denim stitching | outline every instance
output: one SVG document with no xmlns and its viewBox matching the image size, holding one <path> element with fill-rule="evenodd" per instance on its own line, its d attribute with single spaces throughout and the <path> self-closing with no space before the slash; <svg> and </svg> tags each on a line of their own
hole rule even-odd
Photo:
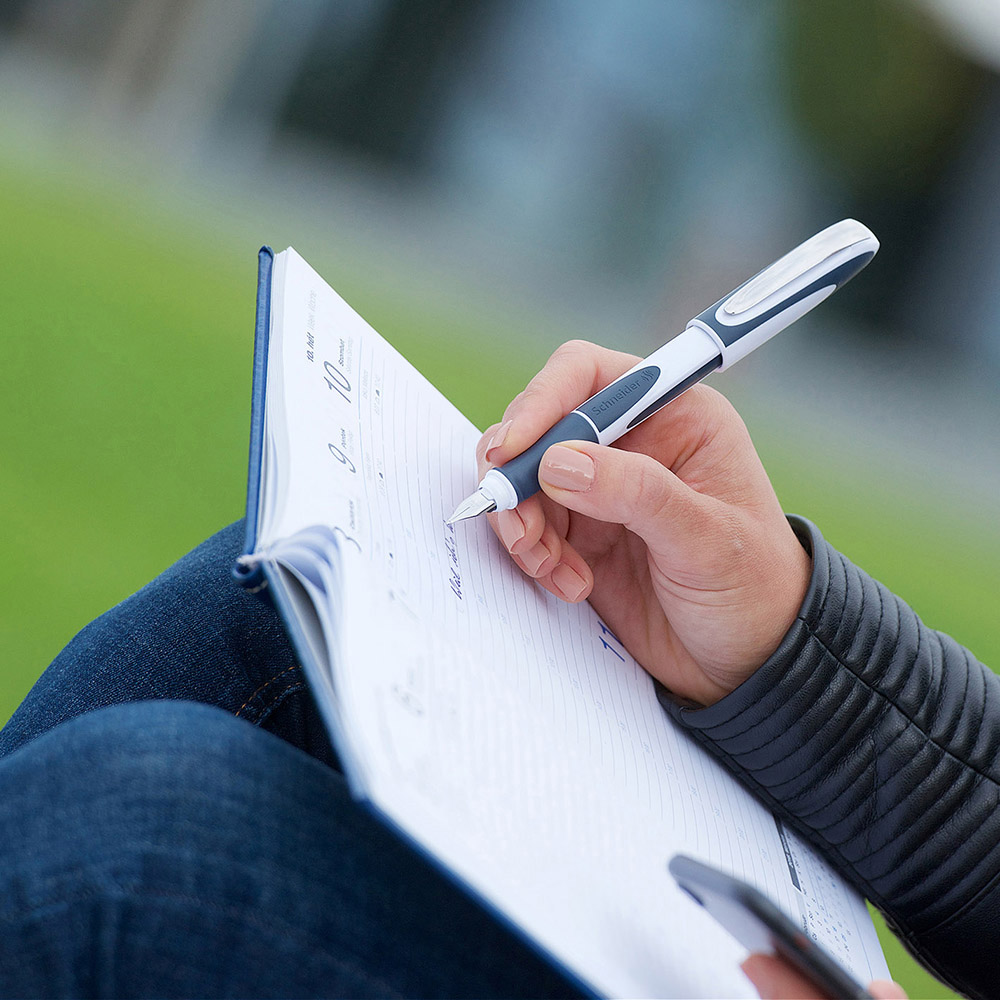
<svg viewBox="0 0 1000 1000">
<path fill-rule="evenodd" d="M 259 694 L 289 672 L 301 669 L 297 664 L 290 667 L 286 668 L 256 689 L 235 713 L 235 717 L 241 717 L 241 714 Z"/>
</svg>

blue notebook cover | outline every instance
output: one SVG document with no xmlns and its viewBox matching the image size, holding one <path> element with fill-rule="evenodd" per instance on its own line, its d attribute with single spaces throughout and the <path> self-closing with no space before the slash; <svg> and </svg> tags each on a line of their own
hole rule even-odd
<svg viewBox="0 0 1000 1000">
<path fill-rule="evenodd" d="M 249 555 L 256 549 L 263 452 L 266 385 L 274 254 L 270 246 L 263 246 L 258 253 L 258 274 L 252 378 L 252 394 L 247 493 L 243 555 Z M 242 586 L 252 590 L 261 589 L 266 583 L 262 565 L 238 561 L 232 571 L 234 579 Z"/>
</svg>

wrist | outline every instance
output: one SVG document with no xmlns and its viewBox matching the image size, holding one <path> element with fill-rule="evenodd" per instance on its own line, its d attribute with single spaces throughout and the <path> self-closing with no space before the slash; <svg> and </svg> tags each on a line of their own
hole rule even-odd
<svg viewBox="0 0 1000 1000">
<path fill-rule="evenodd" d="M 657 692 L 660 702 L 674 713 L 704 710 L 703 719 L 722 719 L 744 702 L 755 703 L 782 682 L 788 663 L 795 660 L 808 637 L 808 629 L 796 628 L 797 623 L 809 617 L 821 601 L 827 585 L 824 573 L 814 563 L 814 544 L 824 544 L 817 528 L 811 522 L 797 515 L 788 515 L 786 519 L 793 539 L 800 552 L 794 554 L 797 563 L 803 555 L 806 561 L 798 566 L 808 568 L 804 591 L 791 613 L 787 611 L 789 596 L 785 600 L 785 615 L 790 618 L 783 632 L 776 633 L 780 626 L 775 619 L 776 642 L 762 660 L 740 672 L 721 696 L 694 700 L 680 696 L 661 682 L 657 682 Z M 788 594 L 793 595 L 796 589 L 789 587 Z"/>
<path fill-rule="evenodd" d="M 781 646 L 800 615 L 809 592 L 813 576 L 812 548 L 809 523 L 793 516 L 785 521 L 784 529 L 767 549 L 766 558 L 757 559 L 755 566 L 754 597 L 750 615 L 745 613 L 729 627 L 729 641 L 717 649 L 717 656 L 702 662 L 701 675 L 683 695 L 673 692 L 674 699 L 690 708 L 702 708 L 714 705 L 750 680 Z"/>
</svg>

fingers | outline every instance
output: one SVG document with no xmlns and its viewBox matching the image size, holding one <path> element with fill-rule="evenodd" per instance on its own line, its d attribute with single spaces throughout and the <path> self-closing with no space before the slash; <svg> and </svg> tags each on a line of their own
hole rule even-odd
<svg viewBox="0 0 1000 1000">
<path fill-rule="evenodd" d="M 707 428 L 727 423 L 715 413 L 722 397 L 696 388 L 673 404 L 674 412 L 657 433 L 641 427 L 633 432 L 635 446 L 656 454 L 659 461 L 623 450 L 614 450 L 615 456 L 628 456 L 630 467 L 604 457 L 609 449 L 601 449 L 601 474 L 596 479 L 592 457 L 583 443 L 550 450 L 551 461 L 539 474 L 550 501 L 536 496 L 521 503 L 516 510 L 489 517 L 492 526 L 521 569 L 564 600 L 580 600 L 589 595 L 594 577 L 585 560 L 565 540 L 569 520 L 566 508 L 612 523 L 624 524 L 645 539 L 655 553 L 679 536 L 691 545 L 694 522 L 703 523 L 702 531 L 708 531 L 709 499 L 686 487 L 665 468 L 700 450 Z M 637 358 L 580 341 L 565 343 L 506 409 L 503 419 L 485 432 L 476 450 L 480 476 L 520 454 L 564 415 L 633 366 Z M 662 517 L 669 507 L 674 519 Z M 664 523 L 674 529 L 664 534 Z M 658 433 L 666 444 L 656 442 Z"/>
<path fill-rule="evenodd" d="M 491 515 L 496 533 L 520 569 L 560 599 L 573 603 L 587 598 L 593 586 L 593 575 L 587 563 L 565 540 L 541 511 L 538 501 L 526 501 L 516 509 Z M 530 533 L 521 509 L 526 507 L 530 508 L 527 520 L 530 524 Z M 537 516 L 530 516 L 537 509 Z"/>
<path fill-rule="evenodd" d="M 552 513 L 551 518 L 545 511 L 541 495 L 524 500 L 517 508 L 488 515 L 491 526 L 520 569 L 560 599 L 573 603 L 587 598 L 593 586 L 593 575 L 588 564 L 565 540 L 566 511 Z M 487 430 L 477 447 L 477 464 L 481 478 L 493 463 L 487 460 L 486 453 L 491 439 L 501 425 L 497 424 Z"/>
<path fill-rule="evenodd" d="M 821 1000 L 825 1000 L 825 995 L 789 965 L 776 957 L 755 953 L 743 962 L 741 967 L 744 973 L 757 989 L 762 1000 Z"/>
<path fill-rule="evenodd" d="M 745 960 L 741 968 L 757 989 L 762 1000 L 821 1000 L 827 995 L 813 985 L 785 961 L 777 957 L 755 953 Z M 907 1000 L 906 994 L 897 983 L 886 981 L 876 981 L 869 984 L 868 991 L 877 1000 Z"/>
<path fill-rule="evenodd" d="M 689 487 L 655 459 L 647 455 L 583 442 L 568 442 L 550 447 L 545 454 L 539 469 L 539 480 L 545 494 L 559 504 L 595 519 L 621 524 L 642 538 L 654 556 L 669 549 L 678 556 L 677 545 L 684 549 L 711 535 L 717 524 L 719 503 Z"/>
<path fill-rule="evenodd" d="M 551 519 L 547 518 L 538 499 L 532 498 L 513 510 L 500 512 L 490 517 L 497 535 L 520 569 L 560 599 L 573 603 L 586 599 L 590 594 L 594 581 L 592 571 L 586 562 L 566 540 Z"/>
<path fill-rule="evenodd" d="M 541 553 L 537 548 L 546 526 L 546 518 L 539 498 L 533 497 L 522 502 L 515 510 L 499 512 L 495 515 L 488 515 L 489 522 L 508 551 L 522 553 L 534 550 L 536 558 Z M 477 447 L 476 453 L 478 473 L 480 480 L 495 463 L 488 460 L 486 456 L 491 441 L 501 428 L 502 424 L 496 424 L 486 430 Z"/>
<path fill-rule="evenodd" d="M 484 436 L 483 455 L 493 465 L 500 465 L 521 453 L 566 414 L 633 366 L 639 359 L 633 356 L 609 350 L 584 341 L 571 341 L 557 348 L 543 368 L 508 406 L 500 423 Z"/>
</svg>

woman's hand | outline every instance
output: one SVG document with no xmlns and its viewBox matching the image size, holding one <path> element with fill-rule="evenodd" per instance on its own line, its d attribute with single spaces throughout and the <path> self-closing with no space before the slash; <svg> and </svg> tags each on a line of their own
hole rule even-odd
<svg viewBox="0 0 1000 1000">
<path fill-rule="evenodd" d="M 575 441 L 547 449 L 538 473 L 543 492 L 508 511 L 489 516 L 492 526 L 521 569 L 555 595 L 570 602 L 587 599 L 641 665 L 679 697 L 707 706 L 734 689 L 769 657 L 794 619 L 808 586 L 811 562 L 788 524 L 740 417 L 720 393 L 697 385 L 610 447 Z M 477 450 L 480 474 L 515 457 L 564 415 L 633 366 L 639 359 L 582 342 L 565 343 L 508 407 L 500 424 L 487 429 Z"/>
<path fill-rule="evenodd" d="M 790 965 L 781 959 L 761 954 L 753 954 L 742 964 L 742 969 L 757 989 L 762 1000 L 826 1000 L 825 995 L 820 993 Z M 877 1000 L 907 1000 L 906 993 L 895 983 L 887 981 L 875 981 L 868 986 L 868 992 Z"/>
</svg>

